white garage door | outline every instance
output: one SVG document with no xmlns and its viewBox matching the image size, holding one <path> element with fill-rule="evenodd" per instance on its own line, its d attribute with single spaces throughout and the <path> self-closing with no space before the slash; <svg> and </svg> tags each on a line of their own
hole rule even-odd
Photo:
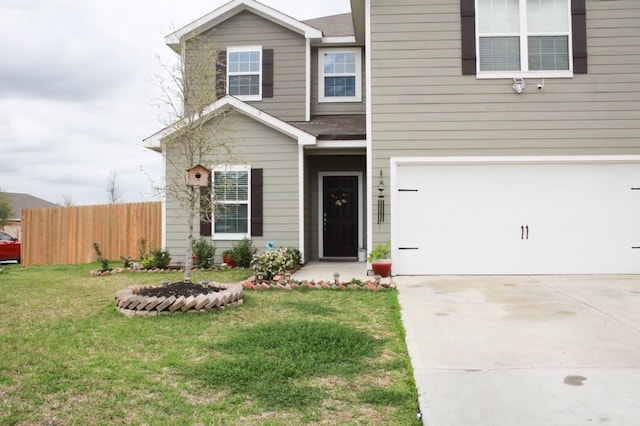
<svg viewBox="0 0 640 426">
<path fill-rule="evenodd" d="M 394 274 L 539 274 L 640 273 L 640 163 L 603 162 L 523 163 L 498 162 L 397 164 L 393 207 Z"/>
</svg>

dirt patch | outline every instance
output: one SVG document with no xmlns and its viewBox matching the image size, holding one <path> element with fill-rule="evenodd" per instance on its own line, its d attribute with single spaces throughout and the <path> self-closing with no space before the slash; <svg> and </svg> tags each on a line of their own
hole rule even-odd
<svg viewBox="0 0 640 426">
<path fill-rule="evenodd" d="M 139 289 L 134 293 L 140 296 L 157 297 L 163 297 L 168 298 L 172 296 L 178 297 L 182 296 L 186 297 L 193 296 L 197 296 L 201 294 L 207 294 L 221 291 L 223 289 L 208 285 L 197 284 L 185 282 L 176 282 L 170 284 L 156 287 Z"/>
</svg>

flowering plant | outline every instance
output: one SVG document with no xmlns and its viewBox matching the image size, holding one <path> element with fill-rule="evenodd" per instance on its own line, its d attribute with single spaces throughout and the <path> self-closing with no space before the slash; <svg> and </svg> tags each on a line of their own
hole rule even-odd
<svg viewBox="0 0 640 426">
<path fill-rule="evenodd" d="M 261 274 L 264 279 L 268 280 L 272 279 L 275 275 L 283 274 L 287 271 L 293 270 L 300 262 L 301 258 L 300 252 L 298 249 L 290 248 L 279 248 L 281 249 L 267 251 L 254 255 L 251 264 L 252 269 L 257 276 Z"/>
</svg>

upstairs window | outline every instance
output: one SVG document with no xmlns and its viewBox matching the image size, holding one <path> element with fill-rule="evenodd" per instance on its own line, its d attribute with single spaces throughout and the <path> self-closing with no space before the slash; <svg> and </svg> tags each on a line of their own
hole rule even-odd
<svg viewBox="0 0 640 426">
<path fill-rule="evenodd" d="M 318 98 L 319 102 L 361 102 L 361 51 L 358 47 L 348 49 L 319 49 L 319 79 Z"/>
<path fill-rule="evenodd" d="M 215 210 L 213 223 L 214 238 L 236 240 L 245 238 L 249 236 L 250 206 L 250 169 L 241 166 L 222 169 L 214 170 L 212 183 L 213 185 L 215 201 Z"/>
<path fill-rule="evenodd" d="M 569 0 L 476 0 L 477 50 L 478 77 L 492 78 L 521 76 L 538 77 L 572 77 L 571 5 Z"/>
<path fill-rule="evenodd" d="M 227 52 L 227 90 L 228 94 L 246 101 L 262 100 L 262 47 L 245 47 L 229 48 Z"/>
</svg>

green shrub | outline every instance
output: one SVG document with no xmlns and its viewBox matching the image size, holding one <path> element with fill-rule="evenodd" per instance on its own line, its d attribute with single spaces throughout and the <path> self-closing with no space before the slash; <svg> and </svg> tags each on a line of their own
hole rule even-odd
<svg viewBox="0 0 640 426">
<path fill-rule="evenodd" d="M 254 255 L 251 264 L 251 266 L 256 276 L 261 275 L 263 279 L 269 280 L 273 278 L 274 276 L 283 274 L 287 271 L 293 270 L 299 264 L 301 256 L 299 250 L 292 248 L 282 248 L 277 250 L 267 251 Z"/>
<path fill-rule="evenodd" d="M 171 256 L 167 250 L 155 249 L 150 250 L 151 258 L 151 268 L 155 268 L 164 269 L 168 266 L 171 260 Z M 145 262 L 143 260 L 143 267 Z"/>
<path fill-rule="evenodd" d="M 153 258 L 151 257 L 144 257 L 141 262 L 144 269 L 151 269 L 153 266 Z"/>
<path fill-rule="evenodd" d="M 121 255 L 120 258 L 121 259 L 123 263 L 123 267 L 126 269 L 131 267 L 132 263 L 131 258 L 131 256 L 127 256 Z"/>
<path fill-rule="evenodd" d="M 193 240 L 192 246 L 193 254 L 195 257 L 194 265 L 201 269 L 213 266 L 216 249 L 215 244 L 206 239 Z"/>
<path fill-rule="evenodd" d="M 102 270 L 108 270 L 109 268 L 109 260 L 104 258 L 100 248 L 98 242 L 94 242 L 92 246 L 93 247 L 96 254 L 97 262 L 98 260 L 101 264 Z"/>
<path fill-rule="evenodd" d="M 250 267 L 253 258 L 257 251 L 257 250 L 253 245 L 252 241 L 246 238 L 233 245 L 232 254 L 232 259 L 235 265 L 241 267 L 246 268 Z"/>
</svg>

